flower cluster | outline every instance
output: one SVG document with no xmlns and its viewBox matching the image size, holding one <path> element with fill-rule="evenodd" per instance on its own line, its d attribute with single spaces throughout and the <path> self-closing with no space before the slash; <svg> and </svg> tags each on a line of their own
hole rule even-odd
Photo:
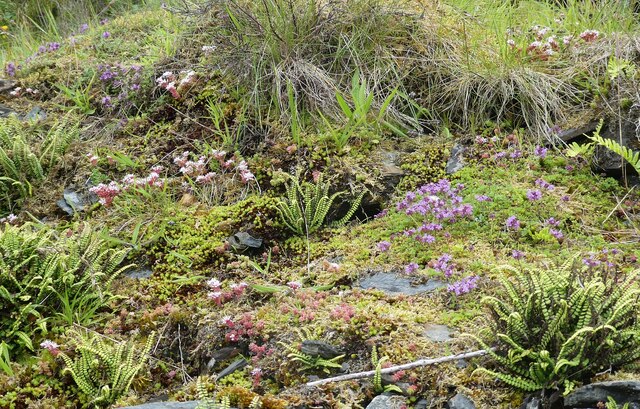
<svg viewBox="0 0 640 409">
<path fill-rule="evenodd" d="M 8 94 L 13 97 L 20 97 L 26 94 L 33 96 L 35 96 L 39 95 L 39 91 L 35 89 L 29 88 L 24 89 L 20 87 L 16 87 Z"/>
<path fill-rule="evenodd" d="M 3 223 L 14 224 L 17 222 L 18 218 L 15 214 L 12 213 L 8 215 L 8 216 L 0 218 L 0 223 Z"/>
<path fill-rule="evenodd" d="M 128 174 L 123 177 L 120 183 L 112 181 L 107 184 L 101 183 L 89 189 L 93 193 L 97 195 L 101 204 L 106 207 L 112 204 L 113 200 L 122 193 L 134 188 L 146 188 L 144 187 L 160 188 L 164 187 L 166 180 L 160 177 L 160 173 L 165 169 L 161 166 L 155 166 L 150 169 L 150 173 L 145 177 L 140 178 L 132 174 Z M 98 157 L 91 155 L 87 155 L 89 160 L 93 164 L 97 164 Z"/>
<path fill-rule="evenodd" d="M 295 293 L 295 298 L 293 305 L 285 304 L 281 305 L 281 312 L 284 314 L 291 314 L 298 319 L 299 322 L 312 322 L 315 318 L 315 313 L 319 308 L 321 304 L 325 299 L 327 295 L 325 292 L 308 291 L 302 290 L 297 290 Z"/>
<path fill-rule="evenodd" d="M 241 160 L 236 164 L 238 159 L 234 157 L 227 159 L 227 152 L 220 150 L 213 150 L 209 156 L 201 156 L 196 160 L 189 160 L 192 155 L 190 151 L 184 151 L 180 156 L 174 157 L 174 163 L 180 167 L 179 171 L 199 185 L 211 185 L 216 177 L 221 177 L 227 173 L 232 172 L 238 175 L 243 183 L 246 184 L 255 179 L 255 175 L 250 171 L 248 165 L 245 160 Z M 217 162 L 215 167 L 219 170 L 220 174 L 209 171 L 209 166 Z"/>
<path fill-rule="evenodd" d="M 55 342 L 48 339 L 40 343 L 40 347 L 47 350 L 55 357 L 60 353 L 59 345 Z"/>
<path fill-rule="evenodd" d="M 443 274 L 447 278 L 451 277 L 455 271 L 455 264 L 451 264 L 452 258 L 451 254 L 445 253 L 436 260 L 431 260 L 428 265 L 435 270 Z"/>
<path fill-rule="evenodd" d="M 236 283 L 232 283 L 228 285 L 227 290 L 222 290 L 222 284 L 217 278 L 209 279 L 206 284 L 210 291 L 208 292 L 207 297 L 215 302 L 219 306 L 226 302 L 239 298 L 244 295 L 248 284 L 244 282 Z"/>
<path fill-rule="evenodd" d="M 479 277 L 475 275 L 473 276 L 469 276 L 462 279 L 447 286 L 447 291 L 455 293 L 455 295 L 459 296 L 468 293 L 472 290 L 477 287 L 477 282 Z"/>
<path fill-rule="evenodd" d="M 228 342 L 237 342 L 244 338 L 249 338 L 257 336 L 264 328 L 264 321 L 259 321 L 254 323 L 254 319 L 250 313 L 246 313 L 241 316 L 239 320 L 235 321 L 229 316 L 225 317 L 220 321 L 222 325 L 228 329 L 225 338 Z"/>
<path fill-rule="evenodd" d="M 164 72 L 161 76 L 156 79 L 157 86 L 168 91 L 174 99 L 178 99 L 181 97 L 180 93 L 194 85 L 197 81 L 197 76 L 194 70 L 190 70 L 186 71 L 182 71 L 178 74 L 183 77 L 176 86 L 178 76 L 171 71 Z"/>
<path fill-rule="evenodd" d="M 335 307 L 331 313 L 331 317 L 334 319 L 340 319 L 348 323 L 356 314 L 355 308 L 348 304 L 343 303 Z"/>
<path fill-rule="evenodd" d="M 8 62 L 5 67 L 5 72 L 9 77 L 13 77 L 16 75 L 16 71 L 21 68 L 18 66 L 13 62 Z"/>
<path fill-rule="evenodd" d="M 594 30 L 588 29 L 579 34 L 580 39 L 581 39 L 586 42 L 592 42 L 598 39 L 600 34 L 597 30 Z"/>
</svg>

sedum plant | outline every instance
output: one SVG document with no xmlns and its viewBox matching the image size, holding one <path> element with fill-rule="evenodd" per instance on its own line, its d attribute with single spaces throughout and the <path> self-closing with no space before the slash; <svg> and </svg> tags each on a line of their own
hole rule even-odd
<svg viewBox="0 0 640 409">
<path fill-rule="evenodd" d="M 637 316 L 640 293 L 634 274 L 625 275 L 606 267 L 597 267 L 592 263 L 579 268 L 573 259 L 561 266 L 553 268 L 529 268 L 522 271 L 509 267 L 503 268 L 513 273 L 513 280 L 502 279 L 503 292 L 499 295 L 486 297 L 482 300 L 491 314 L 490 331 L 485 335 L 476 338 L 495 360 L 495 368 L 480 368 L 476 371 L 486 373 L 512 386 L 527 391 L 533 391 L 563 388 L 567 394 L 577 382 L 588 380 L 592 375 L 609 368 L 617 369 L 640 359 L 640 327 Z M 495 350 L 489 349 L 489 344 L 495 345 Z"/>
<path fill-rule="evenodd" d="M 139 353 L 131 343 L 114 343 L 106 340 L 99 335 L 91 333 L 85 334 L 75 332 L 78 344 L 76 348 L 76 355 L 73 359 L 63 353 L 59 353 L 66 366 L 64 371 L 70 374 L 82 392 L 86 394 L 91 400 L 91 404 L 100 407 L 108 406 L 127 393 L 135 377 L 144 365 L 155 338 L 154 334 L 148 337 L 146 344 Z"/>
</svg>

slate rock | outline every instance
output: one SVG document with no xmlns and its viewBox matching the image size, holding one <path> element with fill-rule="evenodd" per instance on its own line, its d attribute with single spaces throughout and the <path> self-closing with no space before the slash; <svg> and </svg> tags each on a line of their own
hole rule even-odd
<svg viewBox="0 0 640 409">
<path fill-rule="evenodd" d="M 466 149 L 462 144 L 456 143 L 453 147 L 449 158 L 446 165 L 445 170 L 447 174 L 452 174 L 457 172 L 464 167 L 464 153 Z"/>
<path fill-rule="evenodd" d="M 409 295 L 414 295 L 431 292 L 437 289 L 445 287 L 447 285 L 438 279 L 429 279 L 426 283 L 414 285 L 412 281 L 408 278 L 400 276 L 395 273 L 385 272 L 378 272 L 361 280 L 358 284 L 362 289 L 379 289 L 389 295 L 396 295 L 400 294 Z"/>
<path fill-rule="evenodd" d="M 238 232 L 231 236 L 227 240 L 229 244 L 234 250 L 239 251 L 244 251 L 250 248 L 257 249 L 262 246 L 263 240 L 259 238 L 255 238 L 246 232 Z"/>
<path fill-rule="evenodd" d="M 457 393 L 453 398 L 448 401 L 448 405 L 449 409 L 476 409 L 474 402 L 462 393 Z"/>
<path fill-rule="evenodd" d="M 592 133 L 597 127 L 599 121 L 592 121 L 582 125 L 578 126 L 570 129 L 562 130 L 557 134 L 557 137 L 564 142 L 569 142 L 574 139 L 582 137 L 583 135 Z"/>
<path fill-rule="evenodd" d="M 424 336 L 432 341 L 437 342 L 445 342 L 450 341 L 454 338 L 451 337 L 451 331 L 446 325 L 432 324 L 427 324 L 423 333 L 423 337 Z"/>
<path fill-rule="evenodd" d="M 331 359 L 343 354 L 340 350 L 333 346 L 327 343 L 321 341 L 313 340 L 305 340 L 301 342 L 301 347 L 300 349 L 302 353 L 309 355 L 313 357 L 320 357 L 324 359 Z"/>
<path fill-rule="evenodd" d="M 611 381 L 594 383 L 577 388 L 564 398 L 564 406 L 574 408 L 589 408 L 596 407 L 598 402 L 606 402 L 609 396 L 616 400 L 619 405 L 626 403 L 630 403 L 631 409 L 635 408 L 640 409 L 640 381 L 630 380 L 620 380 L 618 381 Z"/>
<path fill-rule="evenodd" d="M 0 105 L 0 118 L 6 118 L 13 114 L 18 114 L 14 110 L 4 105 Z"/>
<path fill-rule="evenodd" d="M 248 365 L 248 361 L 244 358 L 240 358 L 232 363 L 224 369 L 217 375 L 216 379 L 218 380 L 223 378 L 243 368 Z"/>
<path fill-rule="evenodd" d="M 382 394 L 375 397 L 366 407 L 366 409 L 399 409 L 406 406 L 406 399 L 402 396 Z"/>
<path fill-rule="evenodd" d="M 543 409 L 543 406 L 542 402 L 540 398 L 535 396 L 528 396 L 523 403 L 519 408 L 520 409 Z"/>
<path fill-rule="evenodd" d="M 16 81 L 12 80 L 4 79 L 0 79 L 0 93 L 5 93 L 5 92 L 13 90 L 17 83 Z"/>
<path fill-rule="evenodd" d="M 40 106 L 35 106 L 25 115 L 23 119 L 26 120 L 43 120 L 47 118 L 47 115 L 43 108 L 39 107 Z"/>
<path fill-rule="evenodd" d="M 150 268 L 146 267 L 140 267 L 142 268 L 131 269 L 124 273 L 124 276 L 134 279 L 144 279 L 148 278 L 152 275 L 152 271 Z"/>
<path fill-rule="evenodd" d="M 417 401 L 415 405 L 415 409 L 426 409 L 430 407 L 431 403 L 428 399 L 423 398 L 418 401 Z"/>
<path fill-rule="evenodd" d="M 63 193 L 63 198 L 57 201 L 56 204 L 64 211 L 71 216 L 77 212 L 81 212 L 97 201 L 97 197 L 92 193 L 87 194 L 83 195 L 71 189 L 65 189 Z"/>
</svg>

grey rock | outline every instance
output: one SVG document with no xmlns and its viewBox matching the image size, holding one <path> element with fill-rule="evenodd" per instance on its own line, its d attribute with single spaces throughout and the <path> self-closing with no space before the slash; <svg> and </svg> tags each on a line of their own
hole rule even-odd
<svg viewBox="0 0 640 409">
<path fill-rule="evenodd" d="M 452 174 L 457 172 L 464 167 L 464 153 L 466 149 L 462 144 L 456 143 L 453 147 L 449 158 L 447 162 L 445 170 L 447 174 Z"/>
<path fill-rule="evenodd" d="M 423 398 L 418 401 L 417 401 L 415 405 L 415 409 L 426 409 L 430 407 L 431 406 L 431 402 L 427 399 Z"/>
<path fill-rule="evenodd" d="M 640 114 L 640 106 L 634 106 L 629 113 L 625 113 L 620 121 L 616 120 L 612 120 L 605 124 L 600 133 L 603 138 L 607 139 L 611 139 L 634 151 L 638 151 L 639 147 L 638 130 L 636 127 L 636 121 Z M 594 163 L 596 167 L 606 172 L 614 175 L 622 171 L 622 168 L 628 164 L 618 155 L 606 148 L 598 146 L 595 151 L 594 158 Z"/>
<path fill-rule="evenodd" d="M 366 409 L 399 409 L 406 405 L 406 400 L 404 397 L 395 395 L 388 395 L 384 394 L 376 396 L 367 406 Z"/>
<path fill-rule="evenodd" d="M 460 360 L 457 360 L 455 365 L 457 369 L 463 369 L 468 367 L 469 365 L 467 361 L 463 359 L 458 359 Z"/>
<path fill-rule="evenodd" d="M 217 375 L 216 379 L 218 380 L 223 378 L 235 372 L 236 371 L 241 369 L 248 365 L 248 361 L 244 358 L 240 358 L 232 363 L 224 369 Z"/>
<path fill-rule="evenodd" d="M 445 287 L 447 285 L 438 279 L 431 279 L 423 284 L 413 285 L 413 282 L 408 278 L 400 276 L 395 273 L 383 272 L 378 272 L 361 280 L 358 284 L 362 289 L 377 289 L 381 290 L 387 294 L 392 295 L 404 294 L 405 295 L 414 295 L 431 292 L 437 289 Z"/>
<path fill-rule="evenodd" d="M 263 240 L 259 238 L 255 238 L 246 232 L 238 232 L 228 238 L 228 242 L 234 250 L 239 251 L 244 251 L 250 248 L 257 249 L 261 247 Z"/>
<path fill-rule="evenodd" d="M 0 80 L 0 93 L 5 93 L 5 92 L 13 90 L 17 82 L 13 80 L 1 79 Z"/>
<path fill-rule="evenodd" d="M 592 133 L 596 128 L 599 122 L 600 121 L 592 121 L 583 125 L 576 127 L 560 131 L 557 135 L 558 138 L 564 142 L 569 142 L 574 139 L 581 137 L 586 134 Z"/>
<path fill-rule="evenodd" d="M 640 408 L 640 381 L 630 380 L 621 380 L 619 381 L 611 381 L 594 383 L 577 388 L 564 399 L 564 406 L 576 408 L 591 408 L 596 406 L 598 402 L 606 402 L 608 397 L 612 397 L 619 404 L 630 403 L 630 408 Z"/>
<path fill-rule="evenodd" d="M 424 336 L 432 341 L 437 342 L 446 342 L 452 340 L 451 334 L 451 330 L 445 325 L 433 324 L 427 324 L 423 333 L 423 337 Z"/>
<path fill-rule="evenodd" d="M 45 111 L 41 107 L 37 106 L 35 106 L 24 116 L 24 120 L 43 120 L 47 118 L 47 115 Z"/>
<path fill-rule="evenodd" d="M 176 402 L 168 402 L 160 402 L 148 403 L 140 405 L 124 407 L 120 409 L 195 409 L 199 403 L 198 401 Z"/>
<path fill-rule="evenodd" d="M 539 397 L 531 396 L 526 398 L 524 402 L 520 407 L 519 409 L 543 409 L 543 405 L 541 400 Z"/>
<path fill-rule="evenodd" d="M 207 363 L 205 373 L 213 373 L 216 364 L 228 361 L 233 358 L 237 356 L 240 352 L 240 350 L 234 347 L 225 347 L 220 349 L 213 352 L 208 362 Z"/>
<path fill-rule="evenodd" d="M 449 409 L 476 409 L 474 402 L 462 393 L 457 393 L 453 398 L 448 401 L 448 405 Z"/>
<path fill-rule="evenodd" d="M 152 275 L 152 271 L 150 268 L 146 267 L 142 267 L 140 268 L 130 269 L 124 273 L 124 276 L 129 278 L 136 279 L 144 279 L 148 278 Z"/>
<path fill-rule="evenodd" d="M 6 118 L 13 114 L 15 114 L 17 115 L 16 111 L 6 106 L 2 105 L 0 105 L 0 118 Z"/>
<path fill-rule="evenodd" d="M 65 189 L 63 193 L 63 198 L 57 201 L 56 204 L 64 211 L 72 217 L 76 212 L 81 212 L 97 201 L 97 197 L 93 194 L 82 195 L 71 189 Z"/>
<path fill-rule="evenodd" d="M 390 151 L 386 151 L 382 153 L 381 172 L 381 177 L 387 179 L 392 179 L 397 178 L 398 180 L 406 173 L 398 165 L 400 154 L 397 152 Z"/>
<path fill-rule="evenodd" d="M 313 340 L 302 340 L 300 351 L 305 354 L 309 355 L 313 357 L 320 357 L 324 359 L 331 359 L 343 354 L 340 350 L 333 346 L 327 343 L 321 341 Z"/>
</svg>

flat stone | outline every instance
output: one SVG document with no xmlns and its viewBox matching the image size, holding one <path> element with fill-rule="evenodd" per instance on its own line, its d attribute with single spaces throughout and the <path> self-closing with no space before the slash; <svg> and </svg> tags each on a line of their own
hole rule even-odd
<svg viewBox="0 0 640 409">
<path fill-rule="evenodd" d="M 592 121 L 583 125 L 573 128 L 560 131 L 557 135 L 559 139 L 565 142 L 568 142 L 576 138 L 581 137 L 586 134 L 592 133 L 597 127 L 599 121 Z"/>
<path fill-rule="evenodd" d="M 24 117 L 25 120 L 43 120 L 47 118 L 47 115 L 43 108 L 42 108 L 38 106 L 34 106 Z"/>
<path fill-rule="evenodd" d="M 381 290 L 387 294 L 392 295 L 404 294 L 405 295 L 414 295 L 431 292 L 437 289 L 445 287 L 447 285 L 438 279 L 429 279 L 426 283 L 414 285 L 410 279 L 405 277 L 400 276 L 394 273 L 384 272 L 379 272 L 361 280 L 358 284 L 362 289 L 377 289 Z"/>
<path fill-rule="evenodd" d="M 17 83 L 16 81 L 12 80 L 4 79 L 0 79 L 0 93 L 5 93 L 5 92 L 13 90 L 13 89 Z"/>
<path fill-rule="evenodd" d="M 129 278 L 136 279 L 144 279 L 149 278 L 152 274 L 152 270 L 147 267 L 141 267 L 143 268 L 132 269 L 125 272 L 124 275 L 125 276 Z"/>
<path fill-rule="evenodd" d="M 242 251 L 246 250 L 250 248 L 257 249 L 262 246 L 263 240 L 259 238 L 255 238 L 246 232 L 238 232 L 228 238 L 228 242 L 234 250 L 238 251 Z"/>
<path fill-rule="evenodd" d="M 427 324 L 424 333 L 423 331 L 423 336 L 424 336 L 432 341 L 437 342 L 446 342 L 452 340 L 451 334 L 451 330 L 445 325 L 433 324 Z"/>
<path fill-rule="evenodd" d="M 395 395 L 386 395 L 384 394 L 376 396 L 367 406 L 366 409 L 398 409 L 406 407 L 406 400 L 404 397 Z"/>
<path fill-rule="evenodd" d="M 462 393 L 457 393 L 453 398 L 448 401 L 448 405 L 449 409 L 476 409 L 474 402 Z"/>
<path fill-rule="evenodd" d="M 18 114 L 14 110 L 4 105 L 0 105 L 0 118 L 4 118 L 8 117 L 13 114 Z"/>
<path fill-rule="evenodd" d="M 89 206 L 97 201 L 97 197 L 92 193 L 84 195 L 80 194 L 75 191 L 71 189 L 65 189 L 63 193 L 63 198 L 57 201 L 56 204 L 64 211 L 72 217 L 76 212 L 81 212 L 85 210 Z"/>
<path fill-rule="evenodd" d="M 301 347 L 300 349 L 302 353 L 309 355 L 313 357 L 320 357 L 324 359 L 330 359 L 334 358 L 343 354 L 342 352 L 332 345 L 321 341 L 313 340 L 305 340 L 301 342 Z"/>
<path fill-rule="evenodd" d="M 611 397 L 620 405 L 627 403 L 631 404 L 629 409 L 640 408 L 640 381 L 632 380 L 622 380 L 618 381 L 611 381 L 594 383 L 577 388 L 564 398 L 564 407 L 581 408 L 590 408 L 595 407 L 600 402 L 607 402 L 607 398 Z"/>
<path fill-rule="evenodd" d="M 168 402 L 158 402 L 148 403 L 140 405 L 124 407 L 120 409 L 195 409 L 200 401 L 175 402 Z"/>
</svg>

